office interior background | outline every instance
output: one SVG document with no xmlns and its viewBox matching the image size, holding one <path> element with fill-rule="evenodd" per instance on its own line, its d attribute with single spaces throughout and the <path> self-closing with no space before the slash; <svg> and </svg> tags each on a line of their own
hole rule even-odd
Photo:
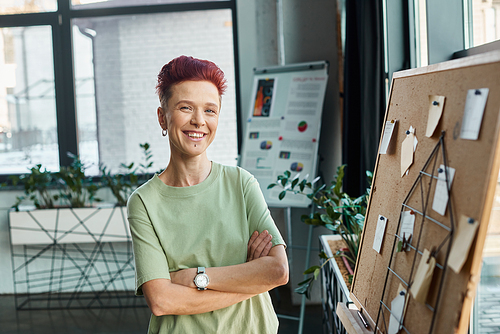
<svg viewBox="0 0 500 334">
<path fill-rule="evenodd" d="M 120 165 L 143 159 L 139 144 L 149 142 L 154 158 L 150 173 L 166 166 L 169 159 L 169 149 L 157 123 L 156 110 L 159 104 L 154 88 L 157 73 L 163 64 L 182 54 L 212 60 L 222 68 L 228 79 L 228 90 L 223 99 L 223 107 L 216 139 L 209 149 L 209 158 L 227 165 L 237 165 L 245 123 L 250 111 L 253 69 L 327 59 L 330 65 L 323 115 L 319 150 L 320 158 L 319 172 L 326 180 L 335 174 L 336 167 L 344 163 L 348 165 L 344 191 L 359 196 L 366 187 L 364 172 L 374 167 L 392 75 L 396 71 L 423 66 L 500 48 L 500 0 L 382 0 L 374 1 L 352 0 L 219 0 L 215 1 L 179 0 L 0 0 L 0 181 L 5 181 L 9 175 L 25 173 L 33 166 L 40 164 L 52 172 L 72 162 L 66 152 L 78 154 L 86 165 L 88 175 L 98 175 L 101 163 L 116 172 L 122 171 Z M 22 190 L 11 187 L 0 193 L 0 294 L 14 294 L 8 225 L 8 210 Z M 294 244 L 303 244 L 308 229 L 302 224 L 294 224 Z M 280 208 L 270 208 L 280 228 L 284 229 L 284 214 Z M 295 286 L 302 278 L 302 267 L 294 266 L 290 285 Z M 292 250 L 297 263 L 304 263 L 305 249 Z M 292 219 L 297 222 L 308 209 L 292 209 Z M 316 285 L 311 303 L 318 303 L 319 289 Z M 330 232 L 317 228 L 314 237 Z M 292 302 L 299 303 L 300 298 L 292 293 Z M 133 278 L 127 285 L 133 291 Z M 110 194 L 104 193 L 100 197 L 111 198 Z M 314 253 L 310 261 L 317 261 Z"/>
</svg>

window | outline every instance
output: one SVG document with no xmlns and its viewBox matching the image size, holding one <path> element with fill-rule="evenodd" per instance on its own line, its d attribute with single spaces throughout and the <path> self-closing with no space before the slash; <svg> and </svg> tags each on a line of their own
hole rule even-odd
<svg viewBox="0 0 500 334">
<path fill-rule="evenodd" d="M 32 1 L 24 0 L 0 0 L 0 14 L 13 14 L 32 13 L 49 12 L 53 12 L 57 10 L 57 0 L 30 0 Z"/>
<path fill-rule="evenodd" d="M 71 1 L 73 9 L 79 9 L 102 8 L 110 8 L 124 6 L 141 6 L 145 5 L 166 4 L 191 3 L 202 2 L 205 0 L 73 0 Z M 227 0 L 214 0 L 217 1 L 229 1 Z"/>
<path fill-rule="evenodd" d="M 52 53 L 52 35 L 50 26 L 37 26 L 35 27 L 17 27 L 0 29 L 0 46 L 4 50 L 0 54 L 0 72 L 2 73 L 0 81 L 0 170 L 5 174 L 25 173 L 29 167 L 40 163 L 50 171 L 59 171 L 58 142 L 56 127 L 56 117 L 53 62 Z"/>
<path fill-rule="evenodd" d="M 426 0 L 414 0 L 415 9 L 414 7 L 415 18 L 416 54 L 416 67 L 426 66 L 428 65 L 427 26 L 426 4 Z"/>
<path fill-rule="evenodd" d="M 156 114 L 159 102 L 155 92 L 156 76 L 163 65 L 179 55 L 188 55 L 214 61 L 225 73 L 228 80 L 228 89 L 223 99 L 217 136 L 208 151 L 209 158 L 224 164 L 235 165 L 238 152 L 236 98 L 236 77 L 233 36 L 234 1 L 205 2 L 199 1 L 144 1 L 120 0 L 110 1 L 72 0 L 72 7 L 64 0 L 59 0 L 59 11 L 47 18 L 47 25 L 30 27 L 23 15 L 9 17 L 10 25 L 28 25 L 24 27 L 5 27 L 0 30 L 0 67 L 7 75 L 0 78 L 0 174 L 24 173 L 29 168 L 41 162 L 46 169 L 57 171 L 60 165 L 69 164 L 65 151 L 78 152 L 90 175 L 97 175 L 101 164 L 118 173 L 122 163 L 141 162 L 142 152 L 139 144 L 149 142 L 153 155 L 154 171 L 164 168 L 169 160 L 169 141 L 162 137 Z M 52 38 L 61 39 L 63 43 L 52 45 Z M 167 4 L 143 6 L 153 2 Z M 120 15 L 112 15 L 116 7 Z M 189 21 L 189 29 L 184 28 Z"/>
<path fill-rule="evenodd" d="M 500 39 L 500 1 L 492 0 L 468 0 L 472 2 L 472 41 L 470 41 L 470 47 L 474 47 L 495 41 L 496 40 Z"/>
</svg>

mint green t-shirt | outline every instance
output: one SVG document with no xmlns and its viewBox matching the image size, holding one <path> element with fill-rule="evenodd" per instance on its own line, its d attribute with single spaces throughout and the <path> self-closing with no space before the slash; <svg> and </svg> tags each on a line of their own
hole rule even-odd
<svg viewBox="0 0 500 334">
<path fill-rule="evenodd" d="M 156 175 L 132 194 L 128 203 L 128 218 L 132 234 L 136 272 L 136 295 L 142 295 L 141 285 L 150 280 L 161 278 L 170 279 L 169 272 L 201 266 L 208 267 L 219 267 L 245 263 L 247 254 L 247 245 L 251 234 L 256 230 L 260 232 L 267 229 L 272 236 L 273 246 L 285 243 L 274 223 L 256 179 L 246 171 L 238 167 L 224 166 L 213 162 L 211 171 L 207 179 L 197 185 L 186 187 L 173 187 L 165 185 Z M 193 315 L 183 315 L 151 316 L 148 333 L 277 333 L 278 321 L 268 293 L 266 292 L 234 305 L 215 311 Z"/>
</svg>

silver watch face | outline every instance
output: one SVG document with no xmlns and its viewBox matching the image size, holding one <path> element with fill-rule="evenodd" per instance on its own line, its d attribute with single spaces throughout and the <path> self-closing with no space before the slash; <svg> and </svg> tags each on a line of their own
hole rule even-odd
<svg viewBox="0 0 500 334">
<path fill-rule="evenodd" d="M 197 287 L 204 288 L 208 286 L 209 280 L 208 276 L 205 274 L 198 274 L 195 278 L 195 285 L 196 283 Z"/>
</svg>

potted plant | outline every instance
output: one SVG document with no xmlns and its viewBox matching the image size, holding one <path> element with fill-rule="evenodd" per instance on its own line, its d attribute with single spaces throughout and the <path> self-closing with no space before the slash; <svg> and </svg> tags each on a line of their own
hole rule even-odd
<svg viewBox="0 0 500 334">
<path fill-rule="evenodd" d="M 54 201 L 57 201 L 59 195 L 52 195 L 49 190 L 54 181 L 52 173 L 44 169 L 42 171 L 42 165 L 38 164 L 30 169 L 31 173 L 18 176 L 10 176 L 9 178 L 14 186 L 22 185 L 24 189 L 24 195 L 16 197 L 16 202 L 12 207 L 17 211 L 19 211 L 19 205 L 27 199 L 32 201 L 36 208 L 40 209 L 47 208 L 54 208 Z"/>
<path fill-rule="evenodd" d="M 121 305 L 123 298 L 117 300 L 116 293 L 107 293 L 106 290 L 118 290 L 125 289 L 125 279 L 133 278 L 134 273 L 131 240 L 125 206 L 128 195 L 149 176 L 138 173 L 147 173 L 153 163 L 149 144 L 145 143 L 140 145 L 144 152 L 144 163 L 124 165 L 126 173 L 112 175 L 106 167 L 101 167 L 102 176 L 98 177 L 85 176 L 86 167 L 79 157 L 71 154 L 73 161 L 69 166 L 61 167 L 58 173 L 49 172 L 40 165 L 31 168 L 29 173 L 9 178 L 13 185 L 23 187 L 24 195 L 16 197 L 16 202 L 9 214 L 9 222 L 16 303 L 18 309 L 90 307 L 112 303 Z M 116 205 L 109 207 L 93 205 L 101 200 L 95 196 L 100 188 L 109 188 L 116 199 Z M 20 204 L 31 200 L 35 208 L 20 210 Z M 113 242 L 127 242 L 122 244 L 117 244 Z"/>
<path fill-rule="evenodd" d="M 317 178 L 311 182 L 306 179 L 300 180 L 297 174 L 293 177 L 291 171 L 286 171 L 277 177 L 277 182 L 269 185 L 268 189 L 278 186 L 283 188 L 279 195 L 279 199 L 283 199 L 287 193 L 301 194 L 310 198 L 316 207 L 317 211 L 309 215 L 302 215 L 301 220 L 308 225 L 323 226 L 341 236 L 346 247 L 336 251 L 333 256 L 328 257 L 325 252 L 320 252 L 319 257 L 324 260 L 322 264 L 310 267 L 304 273 L 308 278 L 299 284 L 299 286 L 295 291 L 300 294 L 304 294 L 309 298 L 313 282 L 319 275 L 322 268 L 334 257 L 342 257 L 347 267 L 351 267 L 353 273 L 356 262 L 359 246 L 359 238 L 362 232 L 370 189 L 368 186 L 364 194 L 358 197 L 352 197 L 342 191 L 342 187 L 346 164 L 337 168 L 337 172 L 330 184 L 323 184 L 314 188 Z M 372 179 L 372 173 L 367 170 L 366 175 L 370 187 Z M 352 273 L 349 278 L 352 279 Z"/>
<path fill-rule="evenodd" d="M 153 156 L 148 143 L 140 144 L 140 146 L 143 151 L 143 162 L 138 166 L 133 162 L 127 165 L 122 163 L 121 166 L 125 171 L 125 173 L 113 173 L 103 165 L 100 166 L 101 176 L 101 185 L 105 188 L 109 188 L 116 200 L 116 206 L 126 206 L 128 198 L 135 189 L 143 182 L 145 182 L 150 173 L 150 169 L 153 164 L 152 158 Z"/>
<path fill-rule="evenodd" d="M 100 178 L 95 178 L 85 175 L 86 167 L 77 155 L 67 154 L 73 159 L 71 164 L 60 168 L 60 172 L 52 173 L 38 165 L 30 169 L 30 173 L 24 175 L 11 177 L 12 184 L 24 186 L 24 195 L 18 196 L 9 217 L 11 232 L 11 243 L 16 244 L 38 244 L 58 242 L 63 243 L 107 241 L 125 241 L 129 239 L 128 222 L 126 218 L 125 206 L 128 197 L 143 180 L 138 173 L 146 173 L 152 165 L 152 155 L 149 144 L 139 144 L 144 153 L 144 162 L 134 168 L 135 164 L 122 165 L 126 170 L 126 174 L 112 174 L 104 166 L 100 167 L 102 174 Z M 95 195 L 100 188 L 109 188 L 116 199 L 116 207 L 95 207 L 93 203 L 102 201 Z M 19 210 L 20 203 L 30 199 L 35 206 L 35 210 Z"/>
</svg>

